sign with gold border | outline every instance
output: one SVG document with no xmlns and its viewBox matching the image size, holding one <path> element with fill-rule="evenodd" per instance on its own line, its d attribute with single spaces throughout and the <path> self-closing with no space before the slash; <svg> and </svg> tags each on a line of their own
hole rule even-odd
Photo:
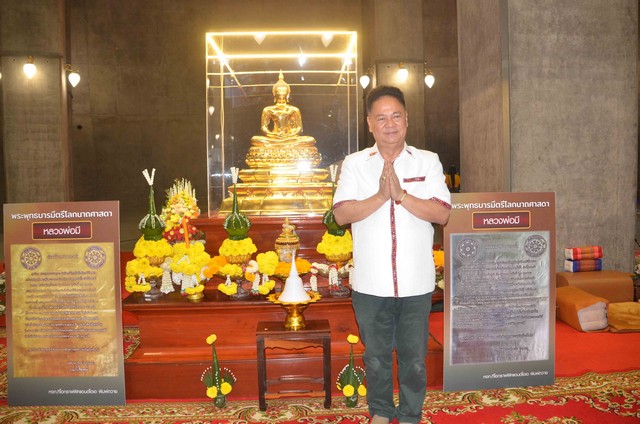
<svg viewBox="0 0 640 424">
<path fill-rule="evenodd" d="M 444 230 L 445 260 L 445 314 L 444 391 L 454 391 L 553 384 L 555 355 L 555 193 L 453 193 L 450 219 Z"/>
<path fill-rule="evenodd" d="M 120 405 L 125 403 L 124 370 L 120 291 L 119 202 L 75 202 L 71 203 L 4 204 L 4 222 L 7 292 L 8 404 L 20 406 L 47 405 Z"/>
</svg>

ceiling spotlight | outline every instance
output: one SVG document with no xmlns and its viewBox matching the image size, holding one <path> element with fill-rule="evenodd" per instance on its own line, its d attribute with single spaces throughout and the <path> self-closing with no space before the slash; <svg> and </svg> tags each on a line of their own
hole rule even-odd
<svg viewBox="0 0 640 424">
<path fill-rule="evenodd" d="M 28 56 L 27 61 L 23 67 L 23 71 L 24 71 L 28 79 L 32 79 L 35 74 L 37 70 L 35 63 L 34 65 L 34 60 L 33 56 Z"/>
<path fill-rule="evenodd" d="M 324 33 L 321 37 L 321 41 L 325 48 L 329 46 L 331 43 L 333 39 L 333 34 L 329 33 Z"/>
<path fill-rule="evenodd" d="M 256 33 L 254 36 L 254 39 L 260 46 L 266 37 L 266 34 L 264 33 Z"/>
</svg>

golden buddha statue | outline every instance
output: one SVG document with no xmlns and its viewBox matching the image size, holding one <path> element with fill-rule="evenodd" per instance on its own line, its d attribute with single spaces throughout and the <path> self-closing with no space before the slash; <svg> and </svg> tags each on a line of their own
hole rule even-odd
<svg viewBox="0 0 640 424">
<path fill-rule="evenodd" d="M 239 170 L 239 177 L 242 182 L 234 184 L 240 208 L 244 213 L 252 215 L 269 215 L 323 213 L 331 207 L 332 184 L 324 181 L 330 176 L 328 170 L 315 167 L 321 163 L 321 156 L 315 145 L 316 141 L 314 137 L 302 135 L 302 119 L 300 109 L 288 103 L 291 90 L 280 71 L 278 80 L 273 87 L 274 104 L 263 108 L 261 119 L 261 134 L 251 137 L 251 146 L 244 160 L 250 168 Z M 220 210 L 223 213 L 231 209 L 233 195 L 224 200 Z"/>
<path fill-rule="evenodd" d="M 257 135 L 251 138 L 251 147 L 245 159 L 248 166 L 253 169 L 276 168 L 298 168 L 302 162 L 304 169 L 310 169 L 318 165 L 322 159 L 315 145 L 316 141 L 313 137 L 300 135 L 303 130 L 301 113 L 299 109 L 289 103 L 290 87 L 284 80 L 281 72 L 278 80 L 272 90 L 275 105 L 264 107 L 261 118 L 261 130 L 263 135 Z"/>
</svg>

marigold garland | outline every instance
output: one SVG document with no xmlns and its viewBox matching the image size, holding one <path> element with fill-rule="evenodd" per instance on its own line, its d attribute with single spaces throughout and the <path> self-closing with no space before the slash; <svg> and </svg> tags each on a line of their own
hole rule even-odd
<svg viewBox="0 0 640 424">
<path fill-rule="evenodd" d="M 330 234 L 327 230 L 324 234 L 321 241 L 316 248 L 317 252 L 322 254 L 331 256 L 347 254 L 353 252 L 353 243 L 351 234 L 349 230 L 346 230 L 343 236 L 337 236 Z"/>
<path fill-rule="evenodd" d="M 250 237 L 247 237 L 241 240 L 232 240 L 228 238 L 224 240 L 222 244 L 219 249 L 219 254 L 227 257 L 247 255 L 251 255 L 257 251 L 257 248 Z"/>
<path fill-rule="evenodd" d="M 173 251 L 171 246 L 166 239 L 162 239 L 155 241 L 149 240 L 145 240 L 144 237 L 140 237 L 140 239 L 136 243 L 134 247 L 133 252 L 134 256 L 138 258 L 147 257 L 164 257 L 171 256 Z"/>
<path fill-rule="evenodd" d="M 291 263 L 287 262 L 279 262 L 275 268 L 274 275 L 280 278 L 285 278 L 290 275 L 291 267 Z M 309 272 L 311 268 L 311 264 L 308 260 L 301 258 L 297 257 L 295 260 L 297 270 L 300 275 L 305 274 Z"/>
</svg>

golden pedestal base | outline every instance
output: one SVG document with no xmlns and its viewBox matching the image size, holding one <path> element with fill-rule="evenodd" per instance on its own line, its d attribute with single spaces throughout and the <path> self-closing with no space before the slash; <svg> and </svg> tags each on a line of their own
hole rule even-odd
<svg viewBox="0 0 640 424">
<path fill-rule="evenodd" d="M 325 181 L 329 175 L 328 169 L 322 169 L 314 168 L 306 170 L 299 170 L 294 167 L 273 167 L 271 168 L 249 169 L 244 169 L 239 171 L 239 178 L 244 183 L 256 183 L 285 184 L 287 183 L 302 184 L 313 182 L 320 182 Z"/>
<path fill-rule="evenodd" d="M 295 215 L 324 214 L 332 205 L 332 183 L 319 182 L 295 183 L 271 183 L 258 182 L 250 184 L 242 183 L 235 184 L 239 208 L 245 215 Z M 233 203 L 233 186 L 229 190 L 230 196 L 223 200 L 219 211 L 223 214 L 231 212 Z"/>
<path fill-rule="evenodd" d="M 306 323 L 303 312 L 309 304 L 320 300 L 321 296 L 318 292 L 309 292 L 310 299 L 304 302 L 298 302 L 294 303 L 286 302 L 280 302 L 279 299 L 281 293 L 276 293 L 268 295 L 267 300 L 280 305 L 284 308 L 287 313 L 284 324 L 285 329 L 293 331 L 301 330 L 306 327 Z"/>
</svg>

